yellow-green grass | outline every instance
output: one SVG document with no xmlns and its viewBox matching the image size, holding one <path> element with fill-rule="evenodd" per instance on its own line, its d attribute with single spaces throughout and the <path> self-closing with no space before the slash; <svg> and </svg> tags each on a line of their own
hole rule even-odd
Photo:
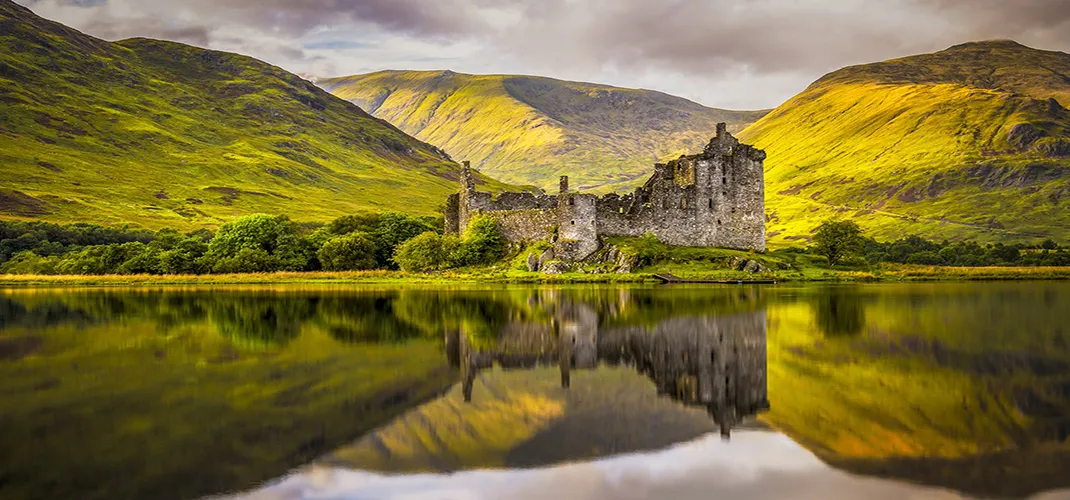
<svg viewBox="0 0 1070 500">
<path fill-rule="evenodd" d="M 885 281 L 1002 281 L 1025 280 L 1070 280 L 1070 267 L 954 267 L 884 264 L 863 270 L 841 269 L 804 265 L 799 267 L 756 273 L 726 269 L 719 265 L 702 262 L 663 263 L 642 268 L 633 273 L 611 273 L 571 272 L 555 275 L 504 268 L 471 268 L 444 272 L 412 273 L 396 271 L 320 272 L 294 272 L 194 275 L 0 275 L 0 287 L 31 287 L 44 285 L 99 286 L 170 285 L 245 285 L 299 283 L 317 284 L 350 283 L 386 284 L 512 283 L 658 283 L 655 274 L 670 273 L 682 278 L 710 280 L 776 280 L 780 282 L 811 282 L 834 281 L 856 282 Z"/>
<path fill-rule="evenodd" d="M 385 71 L 367 74 L 319 80 L 318 85 L 355 104 L 420 139 L 439 146 L 456 159 L 470 160 L 481 172 L 512 184 L 533 184 L 545 189 L 556 189 L 559 175 L 569 175 L 574 188 L 606 191 L 628 189 L 641 184 L 651 174 L 653 163 L 700 151 L 714 133 L 717 122 L 725 121 L 736 131 L 759 118 L 765 111 L 730 111 L 708 108 L 688 100 L 658 92 L 518 75 L 472 75 L 443 71 Z"/>
<path fill-rule="evenodd" d="M 1047 237 L 1070 242 L 1070 158 L 1040 148 L 1041 143 L 1062 141 L 1070 148 L 1070 86 L 1061 75 L 1070 74 L 1070 54 L 1034 50 L 1011 42 L 986 42 L 959 46 L 941 52 L 843 69 L 826 76 L 739 134 L 741 139 L 766 151 L 766 198 L 770 247 L 789 245 L 809 238 L 820 223 L 830 218 L 851 218 L 879 240 L 917 233 L 931 239 L 975 239 L 983 241 L 1031 241 Z M 1011 132 L 1029 129 L 1041 135 L 1034 141 L 1024 141 Z"/>
<path fill-rule="evenodd" d="M 283 214 L 306 220 L 324 221 L 360 210 L 397 210 L 418 214 L 435 214 L 449 193 L 455 192 L 458 167 L 436 148 L 413 138 L 284 70 L 248 57 L 148 39 L 106 42 L 38 17 L 9 0 L 0 0 L 0 104 L 0 217 L 61 222 L 132 223 L 152 228 L 172 227 L 185 230 L 215 226 L 249 213 Z M 480 177 L 490 191 L 501 191 L 504 185 Z"/>
</svg>

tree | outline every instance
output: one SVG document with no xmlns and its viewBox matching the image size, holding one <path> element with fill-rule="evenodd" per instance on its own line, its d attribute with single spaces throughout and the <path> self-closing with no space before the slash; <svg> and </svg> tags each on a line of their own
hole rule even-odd
<svg viewBox="0 0 1070 500">
<path fill-rule="evenodd" d="M 379 222 L 371 235 L 377 247 L 376 259 L 380 267 L 389 268 L 394 266 L 393 256 L 399 245 L 419 235 L 429 231 L 433 231 L 433 227 L 424 220 L 397 212 L 384 212 L 379 215 Z"/>
<path fill-rule="evenodd" d="M 317 253 L 318 258 L 324 269 L 330 271 L 347 271 L 372 269 L 376 267 L 376 246 L 365 233 L 357 232 L 335 237 L 326 242 Z"/>
<path fill-rule="evenodd" d="M 461 264 L 460 253 L 461 241 L 454 235 L 442 235 L 429 231 L 417 236 L 403 243 L 397 247 L 393 259 L 396 264 L 403 270 L 410 272 L 423 272 L 451 268 Z"/>
<path fill-rule="evenodd" d="M 460 250 L 462 263 L 468 265 L 491 264 L 501 259 L 506 247 L 506 241 L 500 230 L 496 220 L 485 215 L 476 215 L 469 222 L 464 234 Z"/>
<path fill-rule="evenodd" d="M 864 246 L 864 239 L 862 231 L 856 223 L 849 220 L 843 221 L 827 221 L 820 225 L 813 238 L 814 245 L 813 251 L 818 254 L 827 257 L 830 265 L 835 265 L 848 256 L 860 253 Z"/>
<path fill-rule="evenodd" d="M 255 214 L 237 219 L 222 226 L 209 243 L 205 260 L 212 263 L 214 272 L 268 272 L 280 270 L 297 271 L 304 270 L 308 263 L 309 258 L 314 252 L 306 240 L 298 236 L 296 226 L 286 217 Z"/>
</svg>

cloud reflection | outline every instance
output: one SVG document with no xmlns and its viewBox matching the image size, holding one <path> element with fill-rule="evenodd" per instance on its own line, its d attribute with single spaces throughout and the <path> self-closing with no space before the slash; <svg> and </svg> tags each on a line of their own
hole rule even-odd
<svg viewBox="0 0 1070 500">
<path fill-rule="evenodd" d="M 868 500 L 899 499 L 947 499 L 966 498 L 950 491 L 851 475 L 829 467 L 808 451 L 785 436 L 774 432 L 747 430 L 737 432 L 729 443 L 712 434 L 659 452 L 624 455 L 596 461 L 527 470 L 483 470 L 446 474 L 388 475 L 318 466 L 308 467 L 260 490 L 230 497 L 235 500 L 346 499 L 417 500 L 547 499 L 568 500 L 671 498 L 676 499 L 722 498 L 783 499 L 864 498 Z M 1066 493 L 1054 493 L 1043 498 L 1067 498 Z"/>
</svg>

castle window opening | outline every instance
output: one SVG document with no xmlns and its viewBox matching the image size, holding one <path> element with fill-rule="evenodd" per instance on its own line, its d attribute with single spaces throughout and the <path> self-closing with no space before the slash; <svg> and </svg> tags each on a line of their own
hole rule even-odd
<svg viewBox="0 0 1070 500">
<path fill-rule="evenodd" d="M 575 225 L 575 220 L 572 220 L 571 223 L 571 225 Z"/>
<path fill-rule="evenodd" d="M 722 176 L 722 183 L 723 185 L 727 185 L 727 178 L 726 176 Z"/>
<path fill-rule="evenodd" d="M 710 199 L 708 199 L 708 207 L 711 211 L 713 208 L 713 202 L 712 198 Z"/>
<path fill-rule="evenodd" d="M 567 203 L 571 206 L 574 206 L 575 204 L 575 199 L 570 197 L 569 199 L 569 203 Z"/>
</svg>

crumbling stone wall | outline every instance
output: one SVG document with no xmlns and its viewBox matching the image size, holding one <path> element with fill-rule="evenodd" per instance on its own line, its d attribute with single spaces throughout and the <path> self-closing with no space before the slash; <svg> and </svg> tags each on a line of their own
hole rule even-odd
<svg viewBox="0 0 1070 500">
<path fill-rule="evenodd" d="M 499 220 L 506 237 L 513 241 L 543 239 L 559 228 L 554 252 L 562 260 L 581 260 L 599 249 L 601 236 L 640 236 L 650 232 L 666 243 L 684 246 L 719 247 L 761 251 L 765 250 L 764 165 L 765 153 L 733 138 L 723 123 L 718 125 L 716 135 L 702 152 L 655 165 L 654 173 L 643 186 L 626 195 L 610 194 L 600 197 L 569 192 L 567 177 L 562 177 L 559 194 L 555 196 L 539 196 L 528 193 L 504 193 L 497 198 L 475 191 L 467 161 L 463 170 L 461 191 L 454 202 L 452 197 L 447 201 L 446 228 L 451 231 L 462 231 L 473 213 L 491 213 Z M 539 210 L 536 214 L 509 216 L 498 212 Z M 556 220 L 550 221 L 550 211 L 556 211 Z"/>
<path fill-rule="evenodd" d="M 520 193 L 509 192 L 501 193 L 496 197 L 490 194 L 476 191 L 469 162 L 465 161 L 462 167 L 461 190 L 447 199 L 444 216 L 446 233 L 458 234 L 463 232 L 472 216 L 479 214 L 485 214 L 497 220 L 505 238 L 511 241 L 534 241 L 550 239 L 556 224 L 558 201 L 556 196 L 536 195 L 528 192 Z"/>
</svg>

